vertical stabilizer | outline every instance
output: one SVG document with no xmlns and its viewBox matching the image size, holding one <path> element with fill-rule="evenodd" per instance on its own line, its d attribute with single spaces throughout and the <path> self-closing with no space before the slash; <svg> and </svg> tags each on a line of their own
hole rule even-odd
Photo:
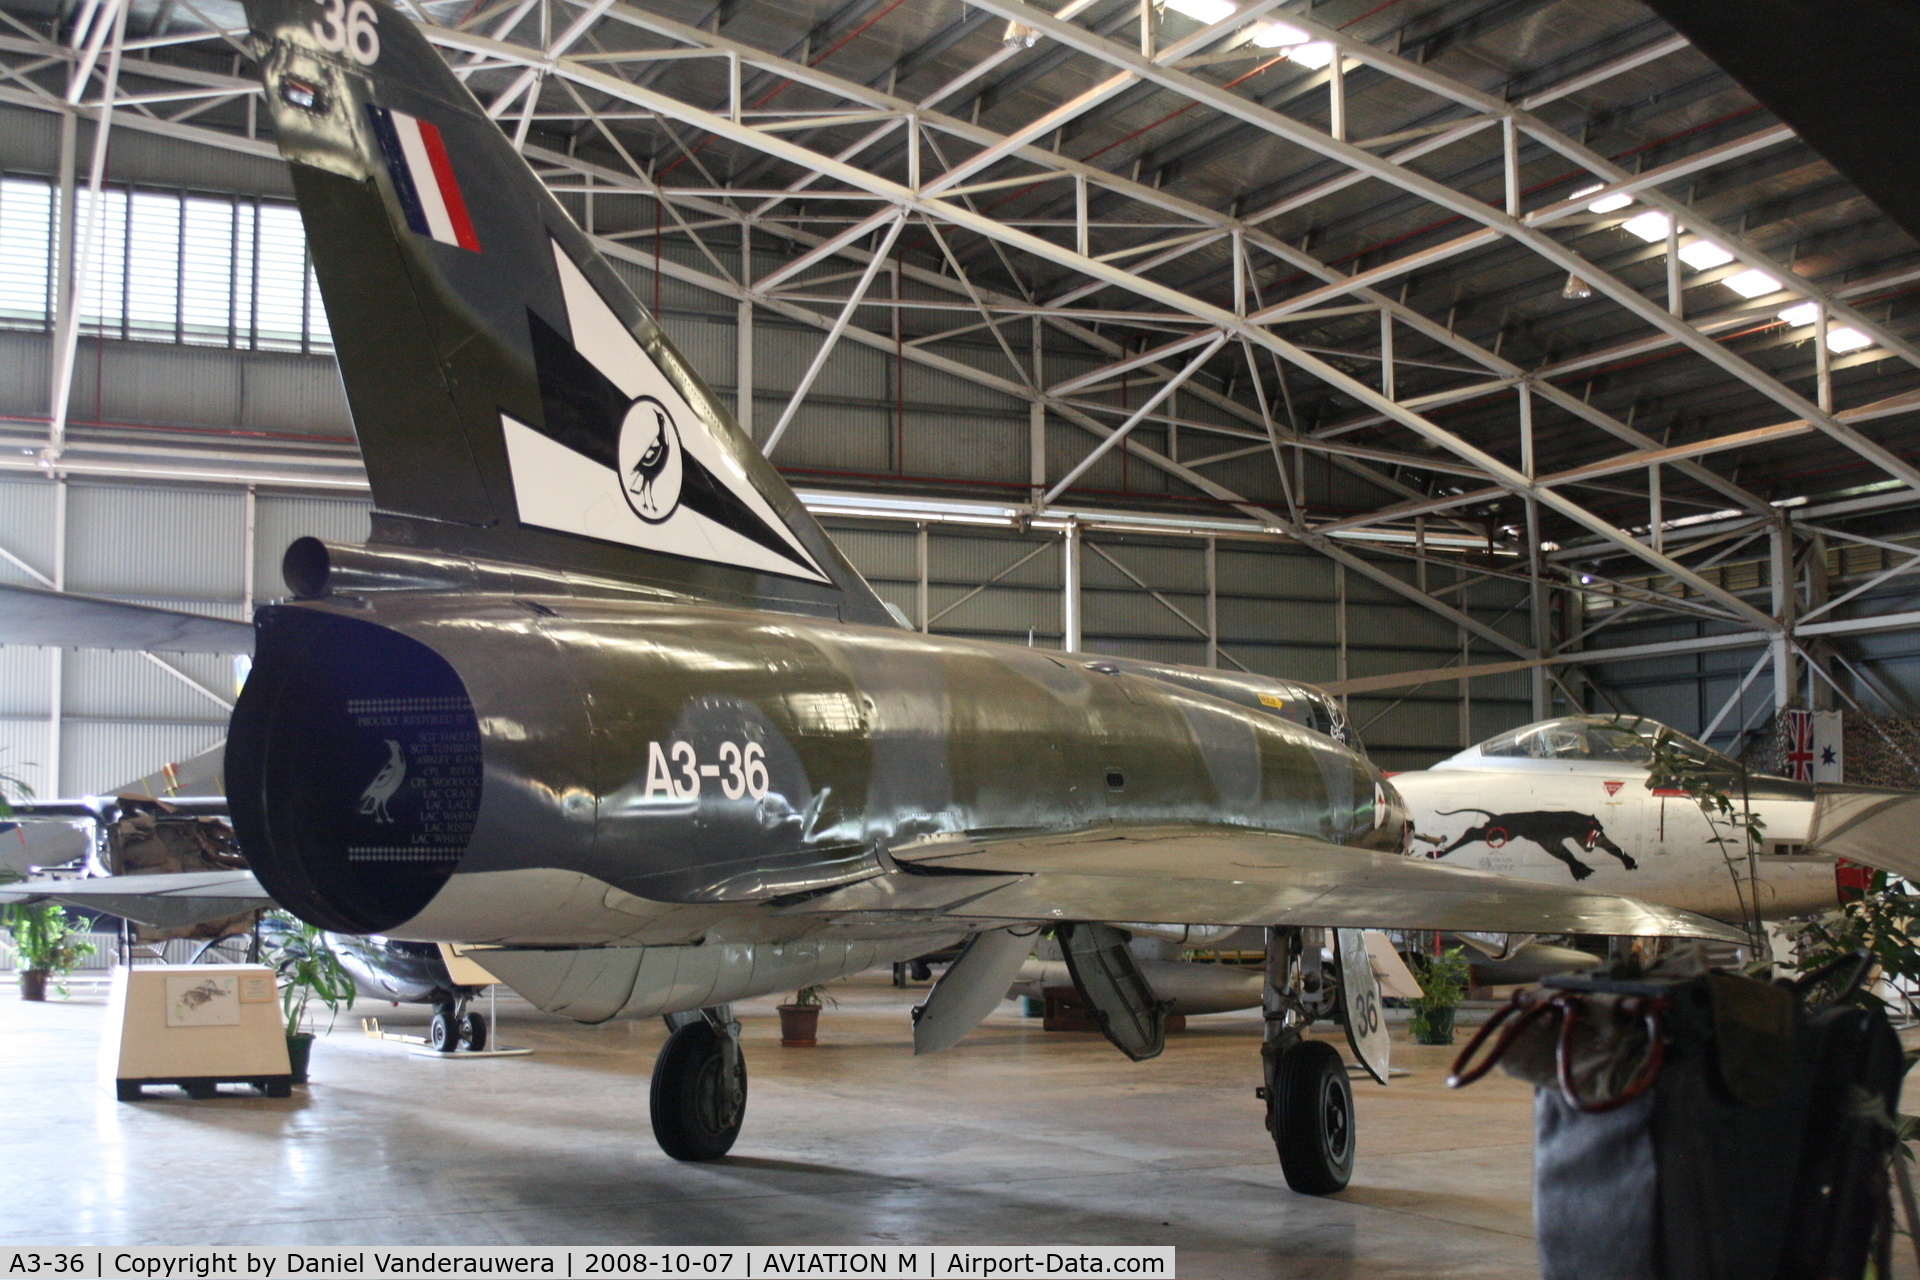
<svg viewBox="0 0 1920 1280">
<path fill-rule="evenodd" d="M 246 0 L 280 147 L 290 166 L 376 506 L 375 540 L 650 584 L 707 598 L 892 625 L 882 604 L 408 18 L 377 0 Z"/>
</svg>

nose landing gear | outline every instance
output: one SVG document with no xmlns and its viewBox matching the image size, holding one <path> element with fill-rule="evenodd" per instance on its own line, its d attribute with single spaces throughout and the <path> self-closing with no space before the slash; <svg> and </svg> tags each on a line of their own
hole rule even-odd
<svg viewBox="0 0 1920 1280">
<path fill-rule="evenodd" d="M 655 1062 L 650 1095 L 650 1112 L 656 1140 L 669 1157 L 684 1161 L 707 1161 L 724 1156 L 734 1144 L 743 1122 L 747 1093 L 747 1072 L 738 1041 L 740 1028 L 727 1005 L 666 1016 L 672 1032 Z"/>
<path fill-rule="evenodd" d="M 457 1050 L 480 1051 L 487 1046 L 489 1030 L 486 1018 L 481 1014 L 467 1009 L 467 1001 L 463 998 L 449 1004 L 444 1004 L 437 1008 L 429 1025 L 428 1043 L 434 1050 L 451 1053 Z"/>
</svg>

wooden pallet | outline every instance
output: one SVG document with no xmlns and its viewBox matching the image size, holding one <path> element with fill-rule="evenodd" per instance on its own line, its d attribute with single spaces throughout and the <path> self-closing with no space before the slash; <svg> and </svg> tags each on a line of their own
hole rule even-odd
<svg viewBox="0 0 1920 1280">
<path fill-rule="evenodd" d="M 269 1097 L 281 1098 L 290 1097 L 295 1080 L 292 1074 L 242 1077 L 218 1076 L 131 1078 L 117 1078 L 114 1084 L 117 1101 L 126 1102 L 142 1100 L 145 1086 L 165 1085 L 180 1087 L 190 1098 L 201 1100 L 219 1097 L 218 1085 L 235 1084 L 250 1087 Z"/>
</svg>

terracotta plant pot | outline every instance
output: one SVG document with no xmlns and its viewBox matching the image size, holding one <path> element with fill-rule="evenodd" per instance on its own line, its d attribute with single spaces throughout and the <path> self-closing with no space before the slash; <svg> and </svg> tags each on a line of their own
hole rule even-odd
<svg viewBox="0 0 1920 1280">
<path fill-rule="evenodd" d="M 311 1052 L 316 1037 L 314 1033 L 306 1032 L 288 1034 L 286 1039 L 291 1075 L 294 1083 L 307 1083 Z"/>
<path fill-rule="evenodd" d="M 817 1044 L 817 1029 L 820 1012 L 820 1006 L 779 1005 L 778 1010 L 781 1027 L 782 1045 L 788 1047 L 811 1047 Z"/>
<path fill-rule="evenodd" d="M 19 970 L 18 977 L 21 999 L 28 1001 L 45 1001 L 50 971 L 45 969 Z"/>
</svg>

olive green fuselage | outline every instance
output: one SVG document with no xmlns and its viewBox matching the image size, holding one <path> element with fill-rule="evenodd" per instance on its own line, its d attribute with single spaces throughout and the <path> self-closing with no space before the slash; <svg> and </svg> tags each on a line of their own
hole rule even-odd
<svg viewBox="0 0 1920 1280">
<path fill-rule="evenodd" d="M 1251 709 L 1087 657 L 743 610 L 672 603 L 397 592 L 265 608 L 259 617 L 260 651 L 234 723 L 235 811 L 262 880 L 281 902 L 339 929 L 521 945 L 693 941 L 719 916 L 712 910 L 650 911 L 641 904 L 695 908 L 775 906 L 893 868 L 890 851 L 925 840 L 1081 830 L 1104 824 L 1242 826 L 1373 848 L 1398 848 L 1404 820 L 1378 773 L 1357 753 L 1272 711 Z M 512 912 L 462 910 L 468 877 L 516 886 Z"/>
</svg>

